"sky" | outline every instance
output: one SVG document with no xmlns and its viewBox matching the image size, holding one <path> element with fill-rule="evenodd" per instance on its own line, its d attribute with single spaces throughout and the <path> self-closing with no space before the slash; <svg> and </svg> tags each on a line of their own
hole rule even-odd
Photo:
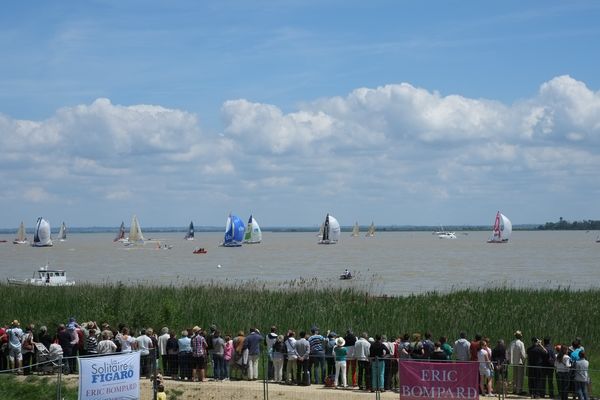
<svg viewBox="0 0 600 400">
<path fill-rule="evenodd" d="M 224 225 L 230 211 L 246 220 L 251 212 L 262 226 L 318 226 L 329 212 L 346 227 L 354 223 L 384 225 L 492 225 L 499 209 L 517 225 L 566 220 L 600 219 L 600 23 L 600 3 L 593 1 L 259 1 L 24 1 L 4 3 L 0 23 L 0 228 L 16 228 L 22 220 L 30 229 L 41 215 L 57 228 L 62 220 L 72 227 L 117 226 L 135 213 L 143 226 Z"/>
</svg>

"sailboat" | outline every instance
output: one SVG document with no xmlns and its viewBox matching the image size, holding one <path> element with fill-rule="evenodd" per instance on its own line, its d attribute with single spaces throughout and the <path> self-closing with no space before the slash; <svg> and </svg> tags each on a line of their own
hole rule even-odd
<svg viewBox="0 0 600 400">
<path fill-rule="evenodd" d="M 188 231 L 184 238 L 186 240 L 190 240 L 190 241 L 194 240 L 194 228 L 193 221 L 191 221 L 189 226 Z"/>
<path fill-rule="evenodd" d="M 375 226 L 373 220 L 365 236 L 368 237 L 374 237 L 375 235 Z"/>
<path fill-rule="evenodd" d="M 237 216 L 229 214 L 226 224 L 225 231 L 224 240 L 221 245 L 225 247 L 240 247 L 244 238 L 245 228 L 243 221 Z"/>
<path fill-rule="evenodd" d="M 127 240 L 127 238 L 125 236 L 125 226 L 123 220 L 120 226 L 116 237 L 114 238 L 113 242 L 126 242 Z"/>
<path fill-rule="evenodd" d="M 259 225 L 251 214 L 248 221 L 248 226 L 244 238 L 244 243 L 251 244 L 259 244 L 262 240 L 262 233 Z"/>
<path fill-rule="evenodd" d="M 13 244 L 27 244 L 28 242 L 26 237 L 26 233 L 25 229 L 24 224 L 22 221 L 18 229 L 16 238 L 13 240 Z"/>
<path fill-rule="evenodd" d="M 58 234 L 59 238 L 60 241 L 63 242 L 65 241 L 67 236 L 66 235 L 67 229 L 65 224 L 64 221 L 62 223 Z"/>
<path fill-rule="evenodd" d="M 135 244 L 139 245 L 143 245 L 145 240 L 143 236 L 139 222 L 136 216 L 137 215 L 133 215 L 129 233 L 128 241 L 126 243 L 127 245 L 131 245 Z"/>
<path fill-rule="evenodd" d="M 492 237 L 486 242 L 491 243 L 505 243 L 509 241 L 512 231 L 512 224 L 510 220 L 506 216 L 502 214 L 498 211 L 495 220 Z"/>
<path fill-rule="evenodd" d="M 339 222 L 334 217 L 327 213 L 324 223 L 323 228 L 323 234 L 321 238 L 318 243 L 321 244 L 335 244 L 339 241 L 340 235 L 340 231 L 341 233 Z"/>
<path fill-rule="evenodd" d="M 356 223 L 354 224 L 351 236 L 354 237 L 358 237 L 359 235 L 359 227 L 358 222 L 354 222 Z"/>
<path fill-rule="evenodd" d="M 53 245 L 51 238 L 50 227 L 49 223 L 40 216 L 37 220 L 34 233 L 34 240 L 31 246 L 38 247 L 48 247 Z"/>
</svg>

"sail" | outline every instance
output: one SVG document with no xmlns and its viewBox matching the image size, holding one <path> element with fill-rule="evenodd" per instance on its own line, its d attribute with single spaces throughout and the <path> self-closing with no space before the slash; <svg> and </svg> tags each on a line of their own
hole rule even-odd
<svg viewBox="0 0 600 400">
<path fill-rule="evenodd" d="M 505 215 L 501 214 L 500 215 L 502 222 L 503 227 L 502 232 L 502 237 L 503 241 L 507 241 L 509 240 L 512 233 L 512 223 Z"/>
<path fill-rule="evenodd" d="M 245 233 L 244 240 L 245 243 L 260 243 L 262 240 L 262 233 L 259 225 L 252 215 L 250 215 L 247 228 Z"/>
<path fill-rule="evenodd" d="M 339 223 L 334 217 L 327 213 L 323 226 L 323 233 L 319 244 L 335 244 L 339 240 L 341 231 Z"/>
<path fill-rule="evenodd" d="M 355 222 L 352 232 L 351 236 L 354 237 L 358 237 L 360 232 L 358 222 Z"/>
<path fill-rule="evenodd" d="M 132 218 L 132 220 L 129 235 L 129 242 L 135 243 L 136 242 L 143 242 L 144 238 L 137 218 L 135 214 Z"/>
<path fill-rule="evenodd" d="M 26 236 L 25 227 L 23 221 L 21 221 L 21 223 L 18 229 L 16 239 L 15 237 L 14 243 L 20 244 L 21 243 L 25 243 L 27 240 Z"/>
<path fill-rule="evenodd" d="M 366 234 L 367 237 L 373 237 L 375 234 L 375 226 L 373 220 L 369 228 L 367 233 Z"/>
<path fill-rule="evenodd" d="M 50 230 L 50 226 L 48 222 L 41 217 L 39 217 L 36 223 L 33 246 L 38 247 L 52 246 L 53 244 L 51 239 Z"/>
<path fill-rule="evenodd" d="M 487 241 L 490 243 L 501 243 L 508 242 L 512 233 L 512 224 L 510 220 L 506 216 L 502 214 L 498 210 L 495 220 L 493 228 L 492 237 Z"/>
<path fill-rule="evenodd" d="M 193 221 L 191 221 L 189 227 L 188 226 L 188 231 L 185 237 L 186 240 L 193 240 L 194 238 L 194 228 Z"/>
<path fill-rule="evenodd" d="M 67 228 L 66 230 L 66 225 L 63 220 L 60 228 L 58 236 L 59 236 L 60 241 L 65 241 L 67 236 L 66 237 Z"/>
<path fill-rule="evenodd" d="M 223 245 L 227 247 L 236 246 L 240 246 L 244 238 L 245 226 L 242 220 L 237 216 L 230 214 L 227 220 L 224 239 Z"/>
<path fill-rule="evenodd" d="M 124 241 L 125 239 L 125 226 L 123 220 L 119 228 L 119 230 L 116 237 L 115 237 L 113 241 L 115 242 L 120 241 Z"/>
</svg>

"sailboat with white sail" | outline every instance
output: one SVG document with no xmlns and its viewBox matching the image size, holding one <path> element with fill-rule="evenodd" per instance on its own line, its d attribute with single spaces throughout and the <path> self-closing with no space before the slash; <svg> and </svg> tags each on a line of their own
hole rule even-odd
<svg viewBox="0 0 600 400">
<path fill-rule="evenodd" d="M 227 220 L 225 230 L 224 240 L 221 244 L 221 246 L 226 247 L 238 247 L 242 246 L 245 230 L 245 226 L 242 220 L 237 216 L 230 213 Z"/>
<path fill-rule="evenodd" d="M 116 236 L 113 241 L 114 242 L 126 242 L 128 241 L 125 235 L 125 226 L 123 220 L 119 228 L 119 230 Z"/>
<path fill-rule="evenodd" d="M 21 223 L 17 231 L 17 235 L 15 239 L 13 240 L 13 244 L 27 244 L 28 242 L 27 238 L 26 237 L 26 232 L 25 227 L 23 221 L 21 221 Z"/>
<path fill-rule="evenodd" d="M 251 244 L 256 244 L 261 243 L 262 239 L 262 232 L 258 223 L 253 217 L 254 216 L 250 215 L 247 227 L 244 238 L 244 243 Z"/>
<path fill-rule="evenodd" d="M 136 215 L 133 215 L 128 238 L 125 244 L 129 246 L 134 245 L 144 245 L 145 238 L 144 237 L 138 220 Z"/>
<path fill-rule="evenodd" d="M 184 238 L 186 240 L 193 241 L 195 233 L 194 232 L 194 228 L 193 221 L 191 221 L 188 228 L 188 232 L 186 234 Z"/>
<path fill-rule="evenodd" d="M 492 237 L 486 242 L 491 243 L 504 243 L 508 242 L 511 236 L 512 232 L 512 224 L 510 220 L 504 215 L 498 211 L 495 220 L 492 233 Z"/>
<path fill-rule="evenodd" d="M 321 238 L 318 243 L 321 244 L 335 244 L 339 241 L 341 232 L 340 225 L 336 218 L 335 218 L 328 213 L 326 216 L 323 226 L 323 234 Z"/>
<path fill-rule="evenodd" d="M 67 228 L 65 222 L 63 221 L 59 230 L 58 236 L 60 241 L 62 242 L 66 241 L 67 235 L 66 236 L 67 230 Z"/>
<path fill-rule="evenodd" d="M 375 226 L 373 220 L 371 224 L 369 227 L 367 232 L 365 236 L 368 237 L 374 237 L 375 235 Z"/>
<path fill-rule="evenodd" d="M 51 235 L 50 224 L 46 220 L 41 217 L 40 216 L 37 220 L 34 232 L 34 239 L 32 245 L 34 247 L 49 247 L 54 245 L 51 239 Z"/>
<path fill-rule="evenodd" d="M 360 233 L 360 229 L 358 223 L 359 222 L 355 222 L 351 235 L 351 237 L 358 237 Z"/>
</svg>

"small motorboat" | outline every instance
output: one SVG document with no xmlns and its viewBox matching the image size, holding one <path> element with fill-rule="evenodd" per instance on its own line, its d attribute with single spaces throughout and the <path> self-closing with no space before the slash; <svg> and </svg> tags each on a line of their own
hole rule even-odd
<svg viewBox="0 0 600 400">
<path fill-rule="evenodd" d="M 343 274 L 340 275 L 339 279 L 342 280 L 349 280 L 353 278 L 353 276 L 351 272 L 347 269 L 346 269 Z"/>
<path fill-rule="evenodd" d="M 207 252 L 207 250 L 203 248 L 197 248 L 193 250 L 193 253 L 196 254 L 206 254 Z"/>
<path fill-rule="evenodd" d="M 21 285 L 44 286 L 72 286 L 76 283 L 73 281 L 67 281 L 66 274 L 64 270 L 49 269 L 48 263 L 45 267 L 41 267 L 38 271 L 34 272 L 34 276 L 29 279 L 22 279 L 8 278 L 8 283 L 12 285 Z"/>
</svg>

